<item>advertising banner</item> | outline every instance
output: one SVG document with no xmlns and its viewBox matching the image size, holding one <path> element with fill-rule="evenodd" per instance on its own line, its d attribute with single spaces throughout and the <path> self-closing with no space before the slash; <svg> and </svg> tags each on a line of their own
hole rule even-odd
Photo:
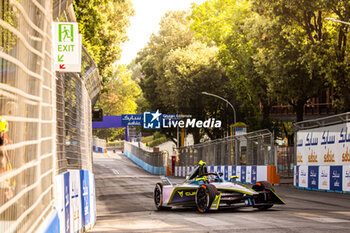
<svg viewBox="0 0 350 233">
<path fill-rule="evenodd" d="M 81 204 L 80 175 L 80 170 L 69 170 L 70 176 L 70 180 L 69 184 L 70 190 L 70 204 L 71 224 L 71 232 L 80 232 L 82 228 L 82 216 L 81 209 L 82 211 Z"/>
<path fill-rule="evenodd" d="M 223 172 L 221 170 L 221 166 L 216 166 L 216 172 Z"/>
<path fill-rule="evenodd" d="M 214 166 L 210 166 L 208 170 L 212 173 L 214 173 Z"/>
<path fill-rule="evenodd" d="M 294 186 L 298 187 L 299 185 L 299 181 L 298 183 L 299 179 L 299 166 L 294 166 Z"/>
<path fill-rule="evenodd" d="M 330 190 L 338 191 L 342 191 L 342 166 L 330 166 Z"/>
<path fill-rule="evenodd" d="M 341 124 L 335 125 L 313 129 L 305 130 L 301 130 L 297 132 L 297 165 L 350 165 L 350 123 Z"/>
<path fill-rule="evenodd" d="M 257 181 L 267 181 L 267 166 L 257 166 Z"/>
<path fill-rule="evenodd" d="M 243 182 L 246 182 L 246 166 L 241 166 L 241 180 L 239 181 Z"/>
<path fill-rule="evenodd" d="M 319 185 L 318 184 L 319 176 L 318 174 L 319 170 L 319 166 L 308 166 L 308 188 L 313 189 L 318 189 Z"/>
<path fill-rule="evenodd" d="M 65 198 L 64 191 L 64 187 L 63 174 L 59 174 L 61 175 L 56 175 L 54 179 L 56 180 L 54 181 L 55 187 L 55 194 L 56 198 L 55 199 L 55 207 L 57 211 L 58 217 L 60 220 L 60 231 L 61 233 L 65 233 L 65 211 L 64 206 L 65 208 L 64 199 Z"/>
<path fill-rule="evenodd" d="M 319 166 L 319 189 L 325 190 L 329 190 L 330 188 L 330 166 Z"/>
<path fill-rule="evenodd" d="M 81 195 L 82 215 L 82 225 L 83 227 L 89 225 L 90 223 L 90 200 L 89 181 L 89 172 L 86 170 L 80 170 L 80 179 L 81 191 Z"/>
<path fill-rule="evenodd" d="M 96 198 L 95 183 L 95 179 L 94 174 L 89 172 L 89 182 L 90 200 L 90 223 L 93 224 L 96 222 Z"/>
<path fill-rule="evenodd" d="M 228 166 L 228 176 L 227 180 L 230 180 L 230 178 L 232 175 L 232 167 L 234 166 Z"/>
<path fill-rule="evenodd" d="M 348 192 L 350 192 L 350 165 L 346 165 L 348 166 L 343 166 L 343 191 Z"/>
<path fill-rule="evenodd" d="M 224 166 L 224 179 L 227 180 L 229 179 L 228 171 L 228 167 L 230 166 Z"/>
<path fill-rule="evenodd" d="M 251 169 L 251 183 L 254 184 L 257 182 L 257 166 L 252 166 Z"/>
<path fill-rule="evenodd" d="M 252 167 L 251 166 L 247 166 L 246 169 L 246 181 L 247 183 L 251 183 L 251 171 Z"/>
<path fill-rule="evenodd" d="M 299 187 L 308 188 L 308 166 L 302 165 L 300 166 L 299 167 Z"/>
<path fill-rule="evenodd" d="M 70 233 L 71 221 L 71 217 L 70 210 L 71 212 L 70 205 L 70 174 L 71 173 L 67 172 L 63 175 L 64 199 L 64 218 L 65 220 L 63 224 L 64 224 L 64 228 L 66 233 Z"/>
<path fill-rule="evenodd" d="M 232 168 L 231 172 L 231 176 L 233 176 L 237 175 L 236 168 L 236 166 L 231 166 L 231 170 Z M 229 176 L 229 178 L 230 178 L 230 177 Z"/>
<path fill-rule="evenodd" d="M 236 174 L 238 177 L 236 180 L 236 181 L 241 182 L 241 166 L 236 166 Z"/>
</svg>

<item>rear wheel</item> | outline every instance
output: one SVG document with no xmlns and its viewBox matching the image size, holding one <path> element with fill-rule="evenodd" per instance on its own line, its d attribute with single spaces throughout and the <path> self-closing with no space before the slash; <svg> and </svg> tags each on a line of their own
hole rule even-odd
<svg viewBox="0 0 350 233">
<path fill-rule="evenodd" d="M 170 207 L 165 207 L 161 204 L 163 204 L 163 196 L 162 198 L 163 192 L 162 194 L 163 188 L 161 183 L 157 183 L 154 190 L 154 202 L 156 206 L 157 209 L 159 210 L 163 210 L 170 209 Z"/>
<path fill-rule="evenodd" d="M 195 200 L 197 208 L 199 212 L 204 213 L 209 211 L 211 205 L 215 198 L 215 193 L 211 185 L 206 184 L 202 184 L 198 189 L 196 193 Z"/>
</svg>

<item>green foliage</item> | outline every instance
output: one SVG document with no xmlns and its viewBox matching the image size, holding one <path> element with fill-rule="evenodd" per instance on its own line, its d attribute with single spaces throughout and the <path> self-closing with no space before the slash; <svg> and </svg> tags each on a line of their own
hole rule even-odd
<svg viewBox="0 0 350 233">
<path fill-rule="evenodd" d="M 103 77 L 105 81 L 108 72 L 108 68 L 117 60 L 120 59 L 121 52 L 120 45 L 127 41 L 126 30 L 130 24 L 129 17 L 134 15 L 134 11 L 132 8 L 132 4 L 130 0 L 75 0 L 74 5 L 76 18 L 79 23 L 79 28 L 80 32 L 83 36 L 83 44 L 98 65 L 100 75 Z"/>
<path fill-rule="evenodd" d="M 136 101 L 140 98 L 141 94 L 141 89 L 135 81 L 131 79 L 131 74 L 128 69 L 124 66 L 118 66 L 114 71 L 106 83 L 106 87 L 104 92 L 100 96 L 100 101 L 99 106 L 103 109 L 104 115 L 112 115 L 131 114 L 135 114 L 138 107 Z M 108 139 L 123 138 L 125 135 L 124 129 L 100 129 L 96 131 L 95 135 L 102 138 Z"/>
<path fill-rule="evenodd" d="M 339 96 L 334 96 L 343 107 L 343 109 L 350 109 L 349 72 L 349 49 L 346 43 L 348 31 L 348 27 L 344 25 L 331 25 L 325 22 L 324 17 L 333 17 L 347 21 L 350 17 L 350 2 L 337 0 L 312 0 L 308 1 L 296 0 L 278 0 L 274 1 L 266 0 L 218 0 L 216 1 L 207 1 L 201 5 L 194 5 L 191 16 L 191 28 L 196 32 L 196 36 L 209 44 L 215 43 L 219 48 L 219 58 L 221 63 L 225 67 L 238 95 L 238 99 L 242 102 L 246 112 L 249 126 L 251 126 L 251 120 L 256 121 L 261 114 L 263 117 L 261 126 L 268 125 L 269 109 L 275 101 L 293 106 L 299 121 L 303 119 L 303 107 L 310 98 L 318 96 L 328 88 L 335 87 Z M 263 112 L 259 112 L 260 104 Z"/>
<path fill-rule="evenodd" d="M 160 145 L 168 141 L 168 139 L 164 136 L 165 137 L 158 138 L 154 140 L 147 145 L 150 147 L 155 147 Z"/>
<path fill-rule="evenodd" d="M 149 143 L 153 140 L 153 136 L 148 136 L 144 137 L 143 135 L 142 140 L 142 142 L 145 143 Z"/>
<path fill-rule="evenodd" d="M 186 12 L 182 11 L 177 11 L 173 12 L 168 12 L 162 19 L 160 29 L 157 35 L 152 35 L 148 44 L 138 55 L 136 62 L 140 63 L 142 67 L 141 71 L 143 76 L 140 84 L 145 97 L 149 103 L 150 110 L 160 109 L 164 113 L 177 113 L 190 114 L 193 118 L 202 119 L 209 117 L 214 117 L 217 119 L 224 119 L 230 109 L 225 109 L 225 104 L 219 100 L 200 94 L 204 91 L 220 95 L 229 100 L 234 100 L 234 93 L 230 93 L 232 89 L 231 85 L 217 58 L 217 49 L 195 40 L 194 33 L 190 31 L 186 17 Z M 196 128 L 193 129 L 189 128 L 188 133 L 193 133 L 195 142 L 199 142 L 201 137 L 204 132 Z M 214 138 L 222 136 L 224 128 L 220 130 L 205 130 L 210 137 Z M 167 129 L 164 133 L 171 138 L 175 138 L 176 129 L 171 131 Z M 232 118 L 233 117 L 229 117 L 224 123 L 225 127 Z"/>
</svg>

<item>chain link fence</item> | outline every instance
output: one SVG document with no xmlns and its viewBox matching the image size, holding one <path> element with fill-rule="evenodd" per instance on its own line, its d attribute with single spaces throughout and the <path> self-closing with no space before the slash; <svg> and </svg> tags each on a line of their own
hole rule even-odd
<svg viewBox="0 0 350 233">
<path fill-rule="evenodd" d="M 261 130 L 241 135 L 228 137 L 221 139 L 205 142 L 191 146 L 181 147 L 178 150 L 178 157 L 177 166 L 194 166 L 201 160 L 206 161 L 208 165 L 274 165 L 275 162 L 273 138 L 272 133 L 268 130 Z"/>
<path fill-rule="evenodd" d="M 0 0 L 0 66 L 1 70 L 0 79 L 0 116 L 8 122 L 8 131 L 1 132 L 2 140 L 0 151 L 0 232 L 34 232 L 40 224 L 52 209 L 54 203 L 53 186 L 56 146 L 56 140 L 55 136 L 56 128 L 55 101 L 56 91 L 54 74 L 52 70 L 51 40 L 52 0 L 21 1 L 9 0 Z"/>
<path fill-rule="evenodd" d="M 54 206 L 54 176 L 71 168 L 82 169 L 92 171 L 92 142 L 91 109 L 97 100 L 100 89 L 100 82 L 96 65 L 83 47 L 82 54 L 82 73 L 54 73 L 53 69 L 51 27 L 52 20 L 58 17 L 60 21 L 74 21 L 74 13 L 71 0 L 54 0 L 54 5 L 51 0 L 0 0 L 0 66 L 1 70 L 0 79 L 0 117 L 8 122 L 8 130 L 1 130 L 0 161 L 0 232 L 34 232 L 49 214 Z"/>
<path fill-rule="evenodd" d="M 134 143 L 124 142 L 124 151 L 130 153 L 137 158 L 141 160 L 145 163 L 154 167 L 166 167 L 167 165 L 167 153 L 164 151 L 152 152 L 143 150 L 143 149 L 138 146 L 138 143 L 132 144 Z"/>
</svg>

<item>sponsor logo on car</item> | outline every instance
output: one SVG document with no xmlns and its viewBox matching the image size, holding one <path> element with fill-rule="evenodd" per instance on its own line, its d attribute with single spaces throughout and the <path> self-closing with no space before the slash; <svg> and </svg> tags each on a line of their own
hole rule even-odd
<svg viewBox="0 0 350 233">
<path fill-rule="evenodd" d="M 195 192 L 186 192 L 185 195 L 188 196 L 193 196 L 197 193 Z"/>
<path fill-rule="evenodd" d="M 183 191 L 178 191 L 178 194 L 181 196 L 179 197 L 183 197 Z"/>
</svg>

